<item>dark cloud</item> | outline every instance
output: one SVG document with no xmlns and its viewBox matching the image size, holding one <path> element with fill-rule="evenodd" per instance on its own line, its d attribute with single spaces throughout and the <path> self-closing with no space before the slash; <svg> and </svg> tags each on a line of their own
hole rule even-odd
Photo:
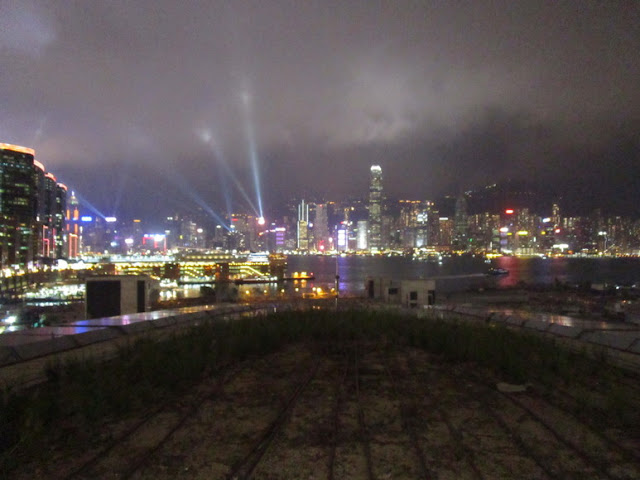
<svg viewBox="0 0 640 480">
<path fill-rule="evenodd" d="M 222 209 L 222 186 L 234 185 L 232 196 L 240 208 L 247 206 L 228 171 L 252 193 L 246 121 L 252 121 L 265 192 L 274 201 L 311 192 L 330 197 L 365 192 L 369 164 L 383 165 L 386 189 L 393 195 L 426 198 L 507 178 L 527 178 L 560 191 L 570 183 L 600 193 L 602 201 L 615 204 L 608 195 L 621 184 L 630 196 L 639 161 L 640 79 L 640 3 L 632 1 L 492 2 L 244 1 L 233 2 L 115 1 L 67 1 L 1 0 L 0 5 L 0 107 L 0 141 L 31 145 L 48 168 L 102 209 L 157 211 L 194 203 L 193 193 Z"/>
</svg>

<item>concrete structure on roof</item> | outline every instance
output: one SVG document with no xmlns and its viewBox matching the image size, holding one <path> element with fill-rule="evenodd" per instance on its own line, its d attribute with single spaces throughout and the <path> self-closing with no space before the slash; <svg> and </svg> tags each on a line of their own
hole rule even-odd
<svg viewBox="0 0 640 480">
<path fill-rule="evenodd" d="M 436 279 L 416 280 L 395 280 L 387 278 L 368 278 L 366 282 L 365 289 L 369 298 L 382 300 L 383 302 L 393 304 L 399 304 L 407 308 L 420 308 L 434 305 L 436 300 Z"/>
<path fill-rule="evenodd" d="M 116 316 L 149 311 L 154 295 L 158 293 L 159 283 L 145 275 L 114 275 L 110 276 L 97 276 L 88 278 L 86 282 L 86 315 L 88 319 Z"/>
</svg>

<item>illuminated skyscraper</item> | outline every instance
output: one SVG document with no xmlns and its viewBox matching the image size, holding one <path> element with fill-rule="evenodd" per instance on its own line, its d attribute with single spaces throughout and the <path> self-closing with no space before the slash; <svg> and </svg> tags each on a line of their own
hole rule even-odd
<svg viewBox="0 0 640 480">
<path fill-rule="evenodd" d="M 462 193 L 456 200 L 455 208 L 454 223 L 453 241 L 452 245 L 455 250 L 464 251 L 468 250 L 468 224 L 467 203 L 464 195 Z"/>
<path fill-rule="evenodd" d="M 64 258 L 67 254 L 65 247 L 65 219 L 67 195 L 67 186 L 61 183 L 56 183 L 55 190 L 55 200 L 52 211 L 52 224 L 54 243 L 52 250 L 55 258 Z"/>
<path fill-rule="evenodd" d="M 552 206 L 552 215 L 551 220 L 553 224 L 554 228 L 556 228 L 560 227 L 561 223 L 560 208 L 558 204 L 554 203 Z"/>
<path fill-rule="evenodd" d="M 327 251 L 330 249 L 329 242 L 329 237 L 328 222 L 327 209 L 325 204 L 316 204 L 315 211 L 315 220 L 313 226 L 314 238 L 316 249 L 319 251 Z"/>
<path fill-rule="evenodd" d="M 382 183 L 382 171 L 380 165 L 372 165 L 370 171 L 371 173 L 369 195 L 369 232 L 368 239 L 369 249 L 373 251 L 379 250 L 384 246 L 381 244 L 382 204 L 382 194 L 383 190 Z"/>
<path fill-rule="evenodd" d="M 25 266 L 34 259 L 34 251 L 37 245 L 36 237 L 37 189 L 36 183 L 37 173 L 34 164 L 35 153 L 33 149 L 7 144 L 0 144 L 0 266 L 5 267 L 12 265 Z"/>
<path fill-rule="evenodd" d="M 66 211 L 67 246 L 67 257 L 72 259 L 78 256 L 82 247 L 82 227 L 80 222 L 80 218 L 78 204 L 79 206 L 78 200 L 73 191 L 72 191 L 68 207 Z"/>
<path fill-rule="evenodd" d="M 308 234 L 309 212 L 309 207 L 303 199 L 298 206 L 297 234 L 297 249 L 307 251 L 309 247 Z"/>
<path fill-rule="evenodd" d="M 367 250 L 368 248 L 367 242 L 368 224 L 367 220 L 359 220 L 357 223 L 357 241 L 356 246 L 358 250 Z"/>
</svg>

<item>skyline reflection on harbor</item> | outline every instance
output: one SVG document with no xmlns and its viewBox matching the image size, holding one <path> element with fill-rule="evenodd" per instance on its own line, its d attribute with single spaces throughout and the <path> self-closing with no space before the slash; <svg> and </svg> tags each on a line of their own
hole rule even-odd
<svg viewBox="0 0 640 480">
<path fill-rule="evenodd" d="M 496 288 L 514 287 L 523 283 L 529 285 L 551 285 L 556 281 L 575 285 L 588 283 L 593 284 L 631 285 L 640 281 L 640 258 L 568 258 L 512 257 L 508 256 L 498 257 L 487 263 L 484 257 L 476 256 L 445 257 L 441 263 L 422 261 L 416 261 L 406 257 L 358 256 L 339 256 L 340 292 L 360 293 L 364 292 L 364 284 L 367 277 L 387 277 L 395 279 L 420 279 L 432 277 L 449 277 L 462 290 L 466 284 L 472 287 L 480 277 Z M 307 270 L 315 273 L 315 284 L 332 284 L 335 280 L 335 257 L 327 256 L 299 256 L 293 255 L 288 257 L 288 269 L 293 270 Z M 485 274 L 491 266 L 510 270 L 508 275 L 488 278 Z"/>
</svg>

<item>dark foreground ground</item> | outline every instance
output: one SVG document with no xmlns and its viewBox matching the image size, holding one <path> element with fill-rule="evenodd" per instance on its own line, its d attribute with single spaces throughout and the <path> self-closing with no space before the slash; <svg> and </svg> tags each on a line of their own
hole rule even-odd
<svg viewBox="0 0 640 480">
<path fill-rule="evenodd" d="M 93 432 L 74 431 L 74 438 L 61 438 L 46 447 L 39 460 L 29 459 L 10 474 L 13 478 L 192 479 L 256 478 L 261 479 L 402 479 L 430 478 L 449 479 L 640 478 L 640 449 L 638 427 L 613 418 L 616 410 L 585 408 L 587 396 L 598 395 L 592 379 L 547 387 L 531 382 L 523 392 L 515 385 L 502 383 L 504 379 L 470 362 L 452 363 L 415 347 L 390 345 L 383 340 L 346 342 L 338 349 L 305 342 L 292 343 L 273 353 L 231 364 L 215 376 L 199 382 L 183 394 L 121 419 L 106 420 Z M 640 387 L 629 380 L 628 391 L 640 393 Z"/>
</svg>

